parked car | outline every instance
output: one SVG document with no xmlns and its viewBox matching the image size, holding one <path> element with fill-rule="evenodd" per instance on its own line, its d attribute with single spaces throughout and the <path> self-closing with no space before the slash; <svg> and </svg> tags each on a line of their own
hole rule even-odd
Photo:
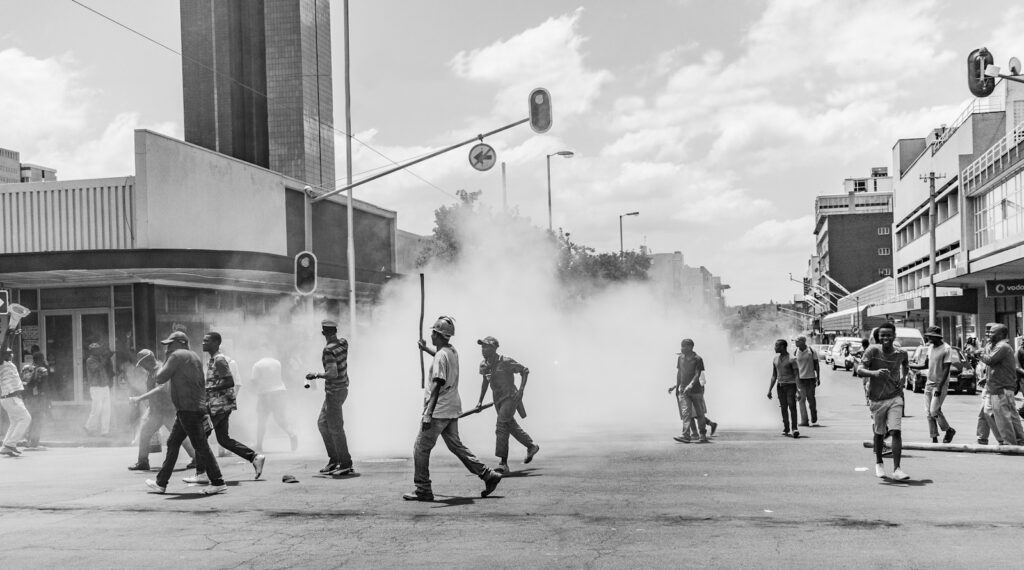
<svg viewBox="0 0 1024 570">
<path fill-rule="evenodd" d="M 845 357 L 855 355 L 861 351 L 861 339 L 858 337 L 837 337 L 834 342 L 830 351 L 829 357 L 825 362 L 831 365 L 834 371 L 841 367 L 849 371 L 853 368 L 854 361 Z"/>
<path fill-rule="evenodd" d="M 830 345 L 824 344 L 815 344 L 810 346 L 817 354 L 819 360 L 823 360 L 828 364 L 828 354 L 830 350 Z"/>
<path fill-rule="evenodd" d="M 959 348 L 953 347 L 954 355 L 954 360 L 950 367 L 949 392 L 961 393 L 965 392 L 971 395 L 977 394 L 977 381 L 975 369 L 969 365 L 964 366 L 965 356 Z M 919 393 L 923 392 L 927 381 L 928 369 L 912 370 L 912 391 Z M 918 346 L 911 355 L 911 362 L 920 365 L 927 366 L 930 346 Z"/>
</svg>

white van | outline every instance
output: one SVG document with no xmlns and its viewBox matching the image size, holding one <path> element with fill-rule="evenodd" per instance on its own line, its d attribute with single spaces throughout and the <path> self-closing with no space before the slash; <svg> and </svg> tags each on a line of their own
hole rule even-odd
<svg viewBox="0 0 1024 570">
<path fill-rule="evenodd" d="M 914 328 L 900 327 L 895 327 L 896 337 L 894 341 L 894 345 L 903 349 L 912 355 L 915 348 L 925 344 L 925 340 L 920 330 Z M 871 330 L 869 337 L 871 344 L 877 344 L 874 339 L 877 327 Z"/>
</svg>

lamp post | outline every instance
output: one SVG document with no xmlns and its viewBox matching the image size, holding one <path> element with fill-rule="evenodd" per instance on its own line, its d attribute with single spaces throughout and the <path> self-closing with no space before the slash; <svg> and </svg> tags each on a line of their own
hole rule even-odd
<svg viewBox="0 0 1024 570">
<path fill-rule="evenodd" d="M 638 210 L 633 212 L 627 213 L 619 215 L 620 237 L 620 258 L 624 257 L 623 236 L 623 218 L 627 216 L 639 216 Z"/>
<path fill-rule="evenodd" d="M 573 152 L 568 150 L 564 150 L 546 155 L 547 171 L 547 194 L 548 202 L 549 224 L 549 232 L 553 231 L 552 216 L 552 204 L 550 158 L 553 156 L 561 156 L 566 158 L 570 158 L 574 156 Z"/>
</svg>

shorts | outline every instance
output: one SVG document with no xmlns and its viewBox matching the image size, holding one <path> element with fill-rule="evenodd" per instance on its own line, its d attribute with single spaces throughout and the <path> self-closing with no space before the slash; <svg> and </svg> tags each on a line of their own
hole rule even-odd
<svg viewBox="0 0 1024 570">
<path fill-rule="evenodd" d="M 885 435 L 894 430 L 901 430 L 901 420 L 904 409 L 904 402 L 902 398 L 898 396 L 893 398 L 879 401 L 869 401 L 869 408 L 871 412 L 873 420 L 874 434 Z"/>
</svg>

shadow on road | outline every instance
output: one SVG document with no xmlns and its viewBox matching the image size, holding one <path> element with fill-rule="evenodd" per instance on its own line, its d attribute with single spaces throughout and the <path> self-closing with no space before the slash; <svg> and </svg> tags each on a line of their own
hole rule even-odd
<svg viewBox="0 0 1024 570">
<path fill-rule="evenodd" d="M 511 478 L 532 477 L 536 477 L 543 476 L 543 474 L 538 472 L 536 468 L 528 468 L 518 471 L 511 471 L 503 475 L 503 479 Z"/>
<path fill-rule="evenodd" d="M 333 479 L 340 480 L 347 479 L 351 479 L 361 477 L 361 473 L 355 472 L 345 475 L 340 475 L 334 476 L 330 475 L 322 474 L 313 475 L 314 478 Z"/>
<path fill-rule="evenodd" d="M 933 483 L 933 480 L 928 479 L 920 480 L 915 480 L 897 481 L 887 478 L 886 478 L 879 482 L 882 485 L 900 487 L 923 487 Z"/>
<path fill-rule="evenodd" d="M 465 497 L 453 496 L 443 499 L 434 498 L 436 499 L 432 502 L 438 506 L 433 508 L 444 508 L 457 506 L 472 505 L 479 500 L 499 499 L 504 497 L 497 495 L 492 495 L 486 498 L 478 497 Z"/>
</svg>

